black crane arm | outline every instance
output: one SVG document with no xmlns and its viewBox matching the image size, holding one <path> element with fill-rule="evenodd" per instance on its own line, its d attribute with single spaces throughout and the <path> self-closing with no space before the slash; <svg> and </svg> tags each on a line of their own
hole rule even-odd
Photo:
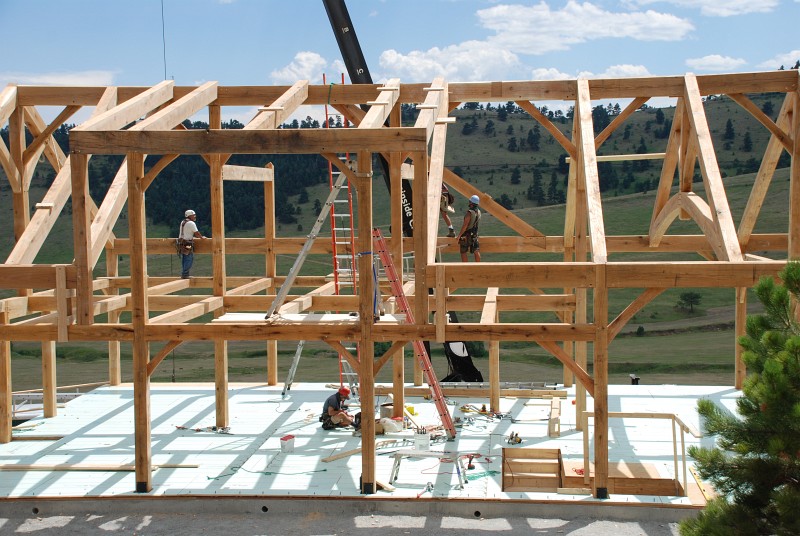
<svg viewBox="0 0 800 536">
<path fill-rule="evenodd" d="M 323 0 L 324 5 L 351 82 L 355 84 L 372 84 L 373 82 L 346 6 L 344 0 Z M 401 184 L 402 190 L 401 206 L 404 236 L 412 236 L 413 228 L 412 189 L 411 182 L 403 179 Z M 381 155 L 378 161 L 380 161 L 387 188 L 391 191 L 388 161 Z M 368 105 L 362 105 L 362 109 L 369 109 Z"/>
</svg>

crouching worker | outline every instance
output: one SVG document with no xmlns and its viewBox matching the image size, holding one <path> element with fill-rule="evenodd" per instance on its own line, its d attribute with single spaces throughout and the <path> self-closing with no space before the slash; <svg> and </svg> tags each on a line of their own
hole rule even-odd
<svg viewBox="0 0 800 536">
<path fill-rule="evenodd" d="M 345 401 L 349 399 L 350 389 L 346 387 L 342 386 L 333 394 L 325 400 L 321 417 L 323 429 L 330 430 L 339 426 L 343 427 L 353 425 L 355 419 L 346 410 Z"/>
</svg>

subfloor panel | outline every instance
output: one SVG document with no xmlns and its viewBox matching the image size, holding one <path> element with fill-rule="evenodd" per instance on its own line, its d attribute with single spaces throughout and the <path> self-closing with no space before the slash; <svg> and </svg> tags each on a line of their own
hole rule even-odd
<svg viewBox="0 0 800 536">
<path fill-rule="evenodd" d="M 431 450 L 442 450 L 441 458 L 403 458 L 396 481 L 389 483 L 396 450 L 416 448 L 413 429 L 377 436 L 376 479 L 395 487 L 364 497 L 358 488 L 363 463 L 359 452 L 327 463 L 323 459 L 360 448 L 361 439 L 349 430 L 323 431 L 318 420 L 324 399 L 334 391 L 320 384 L 295 383 L 287 399 L 281 397 L 282 385 L 231 384 L 229 390 L 230 427 L 216 430 L 214 388 L 212 384 L 151 384 L 153 489 L 148 496 L 247 496 L 410 499 L 437 498 L 506 501 L 597 501 L 589 495 L 547 492 L 502 492 L 502 447 L 560 449 L 564 460 L 579 466 L 583 459 L 583 433 L 577 429 L 573 387 L 561 405 L 560 437 L 548 437 L 549 401 L 532 399 L 502 399 L 501 410 L 507 418 L 494 418 L 468 409 L 485 405 L 488 400 L 463 398 L 448 400 L 451 413 L 459 424 L 456 440 L 446 442 L 442 436 L 432 438 Z M 0 498 L 51 498 L 142 497 L 135 492 L 133 387 L 129 385 L 102 387 L 66 403 L 55 418 L 31 420 L 14 430 L 12 442 L 0 445 Z M 698 397 L 710 398 L 734 410 L 739 391 L 728 387 L 609 385 L 610 412 L 663 412 L 667 408 L 688 424 L 700 429 L 696 407 Z M 675 478 L 671 421 L 660 419 L 611 419 L 609 437 L 610 461 L 646 464 L 662 478 Z M 687 497 L 613 494 L 611 501 L 682 507 L 702 506 L 702 494 L 692 494 L 694 502 Z M 408 398 L 420 426 L 440 425 L 434 403 L 420 398 Z M 473 456 L 463 490 L 454 459 Z M 686 446 L 712 443 L 710 439 L 685 436 Z M 509 444 L 510 433 L 518 433 L 521 443 Z M 281 437 L 294 436 L 292 448 Z M 594 444 L 590 433 L 590 453 Z M 378 398 L 378 405 L 389 401 Z"/>
</svg>

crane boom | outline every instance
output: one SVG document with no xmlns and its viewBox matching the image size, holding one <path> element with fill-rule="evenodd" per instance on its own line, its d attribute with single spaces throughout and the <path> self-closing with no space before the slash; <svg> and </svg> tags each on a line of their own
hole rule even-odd
<svg viewBox="0 0 800 536">
<path fill-rule="evenodd" d="M 346 6 L 344 0 L 323 0 L 324 5 L 351 82 L 355 84 L 372 84 L 373 82 Z M 412 237 L 413 227 L 412 188 L 410 181 L 403 179 L 401 183 L 401 207 L 404 236 Z M 391 192 L 389 165 L 384 156 L 378 155 L 387 188 Z M 369 106 L 362 105 L 362 109 L 368 110 Z"/>
</svg>

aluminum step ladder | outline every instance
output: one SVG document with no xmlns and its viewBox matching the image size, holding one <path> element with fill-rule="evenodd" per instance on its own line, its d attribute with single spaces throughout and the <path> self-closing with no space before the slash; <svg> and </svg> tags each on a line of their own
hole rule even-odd
<svg viewBox="0 0 800 536">
<path fill-rule="evenodd" d="M 270 319 L 283 304 L 314 242 L 332 207 L 334 202 L 347 179 L 346 174 L 340 174 L 321 210 L 320 214 L 315 223 L 285 280 L 278 292 L 265 317 L 266 319 Z"/>
<path fill-rule="evenodd" d="M 359 375 L 352 367 L 344 355 L 340 354 L 339 356 L 340 370 L 340 383 L 348 386 L 351 392 L 351 397 L 355 399 L 360 399 L 359 388 Z M 350 354 L 360 358 L 358 351 L 358 345 L 354 345 L 346 347 Z"/>
<path fill-rule="evenodd" d="M 304 340 L 300 340 L 298 344 L 297 348 L 284 385 L 282 392 L 282 398 L 286 399 L 288 395 L 288 392 L 291 388 L 293 381 L 302 352 L 305 342 Z"/>
<path fill-rule="evenodd" d="M 403 289 L 402 283 L 396 271 L 392 258 L 380 229 L 375 228 L 372 233 L 374 251 L 378 256 L 382 264 L 397 304 L 401 313 L 405 314 L 406 322 L 410 324 L 414 324 L 414 317 Z M 422 341 L 414 341 L 413 346 L 415 354 L 420 364 L 430 388 L 432 397 L 449 439 L 454 439 L 456 434 L 454 425 L 440 386 L 429 356 Z"/>
<path fill-rule="evenodd" d="M 334 291 L 334 295 L 355 295 L 358 274 L 356 260 L 354 238 L 355 234 L 353 216 L 352 192 L 348 183 L 342 185 L 345 195 L 336 198 L 330 212 L 331 228 Z M 349 386 L 353 399 L 359 399 L 359 379 L 358 374 L 349 363 L 343 354 L 339 354 L 339 364 L 340 384 Z M 334 185 L 334 176 L 341 173 L 329 162 L 329 170 L 330 184 Z M 350 169 L 355 169 L 355 163 L 348 159 L 346 155 L 340 155 L 339 159 Z M 345 347 L 351 355 L 358 357 L 359 348 L 357 344 Z"/>
</svg>

